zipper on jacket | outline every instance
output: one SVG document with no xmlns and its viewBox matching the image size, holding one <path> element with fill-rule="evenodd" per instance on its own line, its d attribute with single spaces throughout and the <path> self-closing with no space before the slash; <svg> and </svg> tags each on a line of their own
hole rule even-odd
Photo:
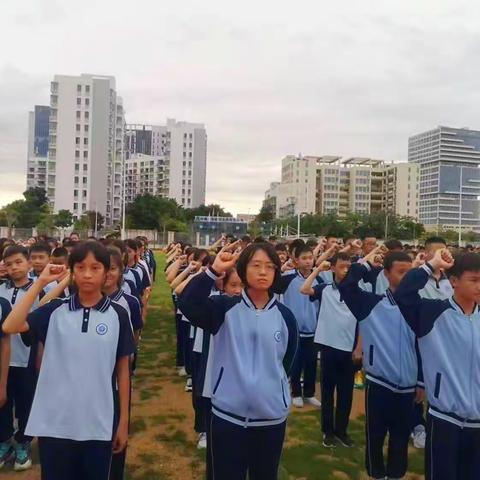
<svg viewBox="0 0 480 480">
<path fill-rule="evenodd" d="M 369 365 L 372 366 L 373 366 L 374 349 L 374 345 L 370 345 L 369 350 Z"/>
</svg>

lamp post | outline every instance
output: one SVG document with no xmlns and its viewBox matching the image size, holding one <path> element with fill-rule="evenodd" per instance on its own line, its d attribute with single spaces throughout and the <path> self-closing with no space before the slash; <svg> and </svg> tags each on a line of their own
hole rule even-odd
<svg viewBox="0 0 480 480">
<path fill-rule="evenodd" d="M 462 237 L 462 203 L 463 181 L 463 166 L 461 166 L 460 169 L 460 177 L 459 198 L 459 224 L 458 239 L 458 243 L 459 247 L 461 247 Z"/>
</svg>

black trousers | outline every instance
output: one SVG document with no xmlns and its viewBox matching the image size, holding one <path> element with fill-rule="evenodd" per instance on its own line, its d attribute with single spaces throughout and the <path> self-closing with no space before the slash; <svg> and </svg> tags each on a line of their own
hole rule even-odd
<svg viewBox="0 0 480 480">
<path fill-rule="evenodd" d="M 211 403 L 211 398 L 202 397 L 205 407 L 205 422 L 207 439 L 206 460 L 206 480 L 213 480 L 212 465 L 212 454 L 211 423 L 212 418 Z"/>
<path fill-rule="evenodd" d="M 321 346 L 321 356 L 320 360 L 321 372 L 321 400 L 322 406 L 321 415 L 322 431 L 326 434 L 345 434 L 347 431 L 352 404 L 355 367 L 353 363 L 351 352 L 341 350 L 325 346 Z M 336 407 L 334 410 L 334 398 L 336 390 Z"/>
<path fill-rule="evenodd" d="M 112 453 L 112 441 L 77 441 L 44 437 L 40 437 L 38 440 L 41 469 L 41 480 L 108 480 Z"/>
<path fill-rule="evenodd" d="M 10 367 L 7 382 L 7 402 L 0 410 L 0 442 L 4 442 L 10 439 L 14 434 L 14 412 L 18 422 L 18 429 L 15 433 L 15 440 L 19 443 L 31 442 L 32 438 L 24 434 L 35 392 L 37 375 L 33 368 Z"/>
<path fill-rule="evenodd" d="M 480 476 L 480 428 L 463 428 L 452 423 L 427 414 L 427 434 L 425 450 L 425 480 L 478 480 Z"/>
<path fill-rule="evenodd" d="M 369 475 L 374 478 L 383 478 L 387 476 L 393 478 L 401 478 L 405 475 L 408 465 L 408 446 L 411 429 L 411 421 L 414 404 L 415 393 L 397 393 L 375 383 L 368 381 L 365 394 L 366 418 L 366 468 Z M 383 448 L 387 432 L 389 436 L 387 462 L 385 467 Z"/>
<path fill-rule="evenodd" d="M 286 421 L 278 425 L 262 427 L 246 428 L 224 420 L 212 414 L 211 420 L 212 458 L 213 479 L 218 480 L 245 480 L 248 472 L 248 480 L 277 480 L 279 464 L 285 435 Z"/>
<path fill-rule="evenodd" d="M 183 324 L 187 322 L 181 322 L 181 314 L 175 314 L 176 338 L 176 366 L 181 367 L 185 365 L 184 360 L 184 348 L 185 340 L 184 342 L 185 330 Z"/>
<path fill-rule="evenodd" d="M 314 337 L 300 337 L 298 349 L 294 364 L 291 373 L 291 377 L 292 397 L 313 397 L 315 393 L 315 386 L 317 367 L 317 348 L 314 342 Z M 302 371 L 303 373 L 303 393 L 302 391 L 301 380 L 300 382 Z"/>
<path fill-rule="evenodd" d="M 416 426 L 421 425 L 426 426 L 426 422 L 424 416 L 424 402 L 420 402 L 420 403 L 415 402 L 414 405 L 411 426 L 412 431 Z"/>
</svg>

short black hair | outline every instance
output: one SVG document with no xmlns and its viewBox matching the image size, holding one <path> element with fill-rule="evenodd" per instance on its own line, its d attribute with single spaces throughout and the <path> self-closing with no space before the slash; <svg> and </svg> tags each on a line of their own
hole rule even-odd
<svg viewBox="0 0 480 480">
<path fill-rule="evenodd" d="M 279 289 L 281 278 L 281 262 L 275 249 L 270 243 L 266 242 L 262 243 L 254 243 L 246 247 L 241 253 L 236 266 L 238 275 L 246 287 L 248 286 L 246 273 L 248 264 L 251 260 L 257 251 L 261 250 L 265 252 L 275 266 L 275 274 L 271 290 L 274 291 L 279 291 Z"/>
<path fill-rule="evenodd" d="M 202 259 L 202 266 L 206 266 L 209 264 L 210 256 L 208 250 L 204 249 L 200 249 L 196 248 L 194 252 L 193 261 L 200 261 L 201 257 Z"/>
<path fill-rule="evenodd" d="M 137 241 L 133 239 L 126 239 L 124 242 L 125 246 L 136 251 L 138 251 L 139 247 L 139 245 Z"/>
<path fill-rule="evenodd" d="M 454 265 L 446 272 L 448 277 L 453 277 L 460 278 L 464 272 L 480 272 L 480 254 L 471 252 L 464 252 L 454 255 Z"/>
<path fill-rule="evenodd" d="M 313 253 L 311 247 L 305 244 L 301 245 L 299 245 L 295 248 L 294 252 L 294 256 L 295 258 L 299 258 L 301 254 L 306 253 Z"/>
<path fill-rule="evenodd" d="M 247 242 L 250 243 L 251 241 L 251 237 L 249 235 L 245 235 L 241 237 L 241 241 L 243 242 Z"/>
<path fill-rule="evenodd" d="M 270 241 L 275 241 L 277 240 L 277 236 L 273 235 L 270 235 L 268 239 Z"/>
<path fill-rule="evenodd" d="M 274 248 L 278 252 L 287 252 L 287 247 L 285 243 L 277 243 Z"/>
<path fill-rule="evenodd" d="M 75 245 L 76 245 L 77 242 L 72 241 L 71 239 L 66 237 L 66 238 L 63 239 L 62 244 L 65 247 L 71 247 Z"/>
<path fill-rule="evenodd" d="M 69 269 L 73 272 L 75 264 L 79 263 L 85 260 L 85 259 L 90 252 L 95 258 L 99 262 L 104 266 L 106 271 L 108 271 L 110 267 L 110 255 L 106 247 L 101 244 L 97 242 L 83 242 L 76 245 L 73 249 L 70 255 L 69 260 Z"/>
<path fill-rule="evenodd" d="M 55 258 L 62 257 L 68 257 L 69 255 L 69 254 L 66 248 L 62 247 L 58 247 L 54 249 L 51 254 L 51 257 L 57 257 Z"/>
<path fill-rule="evenodd" d="M 318 244 L 317 240 L 313 238 L 311 238 L 307 240 L 306 245 L 312 248 L 312 249 L 316 247 Z"/>
<path fill-rule="evenodd" d="M 447 244 L 446 240 L 442 237 L 438 236 L 433 236 L 428 238 L 427 238 L 425 242 L 425 247 L 426 247 L 432 244 L 437 243 L 442 244 L 446 246 Z"/>
<path fill-rule="evenodd" d="M 33 253 L 46 253 L 49 257 L 51 253 L 51 249 L 49 245 L 45 243 L 37 243 L 33 245 L 32 245 L 29 250 L 29 256 Z"/>
<path fill-rule="evenodd" d="M 7 247 L 4 251 L 3 256 L 3 260 L 6 260 L 7 258 L 17 254 L 23 255 L 27 260 L 29 256 L 28 249 L 21 245 L 12 245 Z"/>
<path fill-rule="evenodd" d="M 351 261 L 351 257 L 348 253 L 344 252 L 338 252 L 332 257 L 330 261 L 331 265 L 336 265 L 336 264 L 339 260 L 344 261 Z"/>
<path fill-rule="evenodd" d="M 410 256 L 405 252 L 393 251 L 386 254 L 383 264 L 386 271 L 390 271 L 393 266 L 394 262 L 405 262 L 412 263 L 412 260 Z"/>
<path fill-rule="evenodd" d="M 253 241 L 253 243 L 266 243 L 265 239 L 261 236 L 256 237 Z"/>
<path fill-rule="evenodd" d="M 364 232 L 360 237 L 360 238 L 363 242 L 366 238 L 375 238 L 376 240 L 377 236 L 370 231 L 368 232 Z"/>
<path fill-rule="evenodd" d="M 396 239 L 390 239 L 385 241 L 384 246 L 389 250 L 399 250 L 403 249 L 403 247 L 402 242 Z"/>
<path fill-rule="evenodd" d="M 295 254 L 295 250 L 300 246 L 306 245 L 305 244 L 304 240 L 300 239 L 296 239 L 292 241 L 289 246 L 289 252 L 292 256 L 293 255 Z"/>
</svg>

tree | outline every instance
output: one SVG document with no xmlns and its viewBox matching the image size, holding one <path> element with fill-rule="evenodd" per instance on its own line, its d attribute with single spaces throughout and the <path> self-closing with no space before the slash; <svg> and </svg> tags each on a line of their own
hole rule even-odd
<svg viewBox="0 0 480 480">
<path fill-rule="evenodd" d="M 36 226 L 37 232 L 37 234 L 50 235 L 53 230 L 55 226 L 55 215 L 53 215 L 49 213 L 42 213 L 42 214 Z"/>
<path fill-rule="evenodd" d="M 179 206 L 175 200 L 151 195 L 152 194 L 144 194 L 136 198 L 133 203 L 127 207 L 127 223 L 129 228 L 144 229 L 154 229 L 159 230 L 167 227 L 167 223 L 173 219 L 181 222 L 185 222 L 185 215 L 183 209 Z"/>
<path fill-rule="evenodd" d="M 256 222 L 257 221 L 261 223 L 263 222 L 268 223 L 273 221 L 275 216 L 275 212 L 273 210 L 273 206 L 268 204 L 264 203 L 259 213 L 256 218 Z"/>
<path fill-rule="evenodd" d="M 102 229 L 104 225 L 104 221 L 105 219 L 103 215 L 99 212 L 97 211 L 90 210 L 86 211 L 84 215 L 88 217 L 89 221 L 90 229 L 95 230 L 95 221 L 96 223 L 96 230 L 98 231 Z"/>
<path fill-rule="evenodd" d="M 60 209 L 54 218 L 54 224 L 56 227 L 63 228 L 67 228 L 71 226 L 74 222 L 73 215 L 70 211 L 65 209 Z"/>
</svg>

